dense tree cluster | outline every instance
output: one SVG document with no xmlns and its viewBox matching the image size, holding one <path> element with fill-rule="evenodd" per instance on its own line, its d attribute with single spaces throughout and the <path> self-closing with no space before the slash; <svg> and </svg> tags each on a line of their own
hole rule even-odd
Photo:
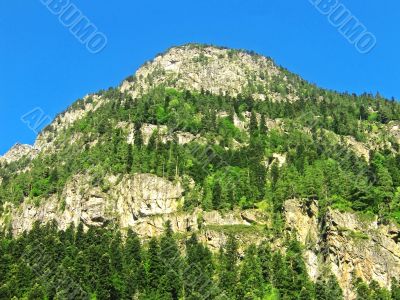
<svg viewBox="0 0 400 300">
<path fill-rule="evenodd" d="M 287 250 L 284 255 L 279 251 L 272 251 L 268 243 L 264 243 L 259 246 L 252 245 L 247 248 L 244 256 L 239 255 L 237 240 L 232 235 L 219 253 L 213 254 L 193 235 L 187 238 L 184 244 L 177 240 L 167 222 L 164 234 L 159 238 L 153 238 L 143 244 L 134 232 L 128 231 L 123 238 L 119 230 L 100 228 L 91 228 L 84 233 L 82 223 L 76 228 L 71 227 L 64 231 L 58 231 L 54 223 L 42 227 L 36 224 L 31 232 L 15 239 L 2 235 L 0 247 L 0 299 L 150 299 L 252 299 L 315 299 L 338 300 L 343 299 L 342 293 L 334 276 L 322 278 L 317 284 L 313 284 L 308 277 L 305 265 L 301 257 L 302 250 L 299 244 L 291 239 L 287 240 Z"/>
</svg>

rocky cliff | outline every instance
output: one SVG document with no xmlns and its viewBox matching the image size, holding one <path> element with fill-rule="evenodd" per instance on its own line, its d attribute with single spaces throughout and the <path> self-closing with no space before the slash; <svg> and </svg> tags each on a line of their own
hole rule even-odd
<svg viewBox="0 0 400 300">
<path fill-rule="evenodd" d="M 376 217 L 329 209 L 318 221 L 318 206 L 313 202 L 308 204 L 294 200 L 288 200 L 285 204 L 286 230 L 295 231 L 298 238 L 305 247 L 305 258 L 309 273 L 312 279 L 316 280 L 323 268 L 328 266 L 336 276 L 344 292 L 346 299 L 355 299 L 352 283 L 357 276 L 367 282 L 376 281 L 382 286 L 390 288 L 392 276 L 398 278 L 400 274 L 400 246 L 399 242 L 400 228 L 394 224 L 386 225 L 378 224 Z"/>
</svg>

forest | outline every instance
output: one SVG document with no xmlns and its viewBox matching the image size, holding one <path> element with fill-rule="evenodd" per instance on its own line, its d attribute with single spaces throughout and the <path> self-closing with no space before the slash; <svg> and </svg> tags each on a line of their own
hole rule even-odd
<svg viewBox="0 0 400 300">
<path fill-rule="evenodd" d="M 287 235 L 285 243 L 286 251 L 273 250 L 267 242 L 257 245 L 250 245 L 244 251 L 238 247 L 238 243 L 234 236 L 229 236 L 226 244 L 217 253 L 213 253 L 199 241 L 195 234 L 182 239 L 176 237 L 167 221 L 163 236 L 143 242 L 133 231 L 122 232 L 118 230 L 92 227 L 85 233 L 81 223 L 76 229 L 72 226 L 64 231 L 58 231 L 55 223 L 42 226 L 35 224 L 33 230 L 16 239 L 6 235 L 1 235 L 0 254 L 0 299 L 27 299 L 32 300 L 55 299 L 159 299 L 167 300 L 190 299 L 266 299 L 270 300 L 287 299 L 308 299 L 337 300 L 345 299 L 334 275 L 327 273 L 314 284 L 308 277 L 305 264 L 301 257 L 302 247 L 295 239 Z M 395 300 L 400 299 L 400 286 L 395 280 L 391 292 L 381 288 L 373 281 L 369 286 L 356 279 L 354 285 L 359 300 L 391 299 Z"/>
</svg>

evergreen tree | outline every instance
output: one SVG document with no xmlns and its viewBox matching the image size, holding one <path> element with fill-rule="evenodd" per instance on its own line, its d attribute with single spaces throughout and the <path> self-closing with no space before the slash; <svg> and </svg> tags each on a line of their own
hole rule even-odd
<svg viewBox="0 0 400 300">
<path fill-rule="evenodd" d="M 161 237 L 160 246 L 161 253 L 162 273 L 162 277 L 160 278 L 161 284 L 161 290 L 163 294 L 165 293 L 169 295 L 172 299 L 176 300 L 180 298 L 182 291 L 182 276 L 183 262 L 177 245 L 173 237 L 173 233 L 170 220 L 165 225 L 165 234 Z"/>
<path fill-rule="evenodd" d="M 127 151 L 126 168 L 126 172 L 129 173 L 132 171 L 133 161 L 133 151 L 132 146 L 131 144 L 127 144 Z"/>
<path fill-rule="evenodd" d="M 99 265 L 99 280 L 96 287 L 96 294 L 98 299 L 110 299 L 110 298 L 113 293 L 113 289 L 111 281 L 112 271 L 111 272 L 110 256 L 106 253 L 100 258 Z"/>
<path fill-rule="evenodd" d="M 258 124 L 257 117 L 255 111 L 252 111 L 251 114 L 250 118 L 250 122 L 249 129 L 251 134 L 253 135 L 257 133 L 258 131 Z"/>
<path fill-rule="evenodd" d="M 219 182 L 217 181 L 214 185 L 212 193 L 212 204 L 214 209 L 218 209 L 221 207 L 222 203 L 222 188 Z"/>
<path fill-rule="evenodd" d="M 268 132 L 268 128 L 266 122 L 265 114 L 261 114 L 260 127 L 260 133 L 262 134 L 266 134 Z"/>
<path fill-rule="evenodd" d="M 275 191 L 276 189 L 277 183 L 279 179 L 279 170 L 278 163 L 275 161 L 274 161 L 271 166 L 271 175 L 270 173 L 271 179 L 271 185 L 272 191 Z"/>
<path fill-rule="evenodd" d="M 126 297 L 131 297 L 136 294 L 140 291 L 143 291 L 146 285 L 145 278 L 145 271 L 143 263 L 141 245 L 139 237 L 129 228 L 127 235 L 124 249 L 123 250 L 124 274 L 126 285 Z"/>
<path fill-rule="evenodd" d="M 236 299 L 236 293 L 233 287 L 237 287 L 238 275 L 238 269 L 237 265 L 238 261 L 238 247 L 236 239 L 233 235 L 230 235 L 225 246 L 220 259 L 219 282 L 219 286 L 221 290 L 225 292 L 229 299 Z"/>
<path fill-rule="evenodd" d="M 381 288 L 377 282 L 376 281 L 372 281 L 369 286 L 369 287 L 371 291 L 371 299 L 378 300 L 391 300 L 391 295 L 389 291 L 384 288 Z"/>
<path fill-rule="evenodd" d="M 356 300 L 374 300 L 372 297 L 371 292 L 367 284 L 363 282 L 360 278 L 357 278 L 354 285 L 356 293 Z"/>
<path fill-rule="evenodd" d="M 44 288 L 38 284 L 35 284 L 30 290 L 27 296 L 27 299 L 30 300 L 40 300 L 48 298 L 46 296 L 46 294 Z"/>
<path fill-rule="evenodd" d="M 396 278 L 392 278 L 391 296 L 392 300 L 400 300 L 400 286 L 399 282 Z"/>
<path fill-rule="evenodd" d="M 256 246 L 252 245 L 246 251 L 244 260 L 241 265 L 240 278 L 238 290 L 238 295 L 239 299 L 255 299 L 263 297 L 263 274 L 260 260 L 257 254 L 257 250 Z"/>
<path fill-rule="evenodd" d="M 271 271 L 272 273 L 271 266 L 272 252 L 270 247 L 268 243 L 264 242 L 259 245 L 258 250 L 258 254 L 257 254 L 259 259 L 263 277 L 263 281 L 270 284 L 272 276 Z"/>
<path fill-rule="evenodd" d="M 146 266 L 147 264 L 147 291 L 158 290 L 160 283 L 161 278 L 163 274 L 163 268 L 161 258 L 161 252 L 159 244 L 156 238 L 152 238 L 149 243 L 148 252 L 148 256 Z"/>
<path fill-rule="evenodd" d="M 119 274 L 122 272 L 123 263 L 122 254 L 122 241 L 120 232 L 118 231 L 111 242 L 110 247 L 110 251 L 109 251 L 111 254 L 110 258 L 111 260 L 111 264 L 113 271 Z"/>
<path fill-rule="evenodd" d="M 213 298 L 214 288 L 215 288 L 213 282 L 214 265 L 212 259 L 212 255 L 209 249 L 205 246 L 198 242 L 196 235 L 194 233 L 186 243 L 186 263 L 184 275 L 184 284 L 185 298 L 192 300 L 200 300 L 205 298 L 208 295 Z"/>
<path fill-rule="evenodd" d="M 333 275 L 329 275 L 328 278 L 319 278 L 316 283 L 315 288 L 316 299 L 321 300 L 343 300 L 343 293 L 339 285 L 335 276 Z"/>
<path fill-rule="evenodd" d="M 79 249 L 83 249 L 84 243 L 85 243 L 84 236 L 84 232 L 83 223 L 79 223 L 79 225 L 78 225 L 75 237 L 75 244 L 78 248 Z"/>
<path fill-rule="evenodd" d="M 134 140 L 134 144 L 137 149 L 141 149 L 143 145 L 144 144 L 143 139 L 141 128 L 142 127 L 140 123 L 136 123 L 135 125 Z"/>
</svg>

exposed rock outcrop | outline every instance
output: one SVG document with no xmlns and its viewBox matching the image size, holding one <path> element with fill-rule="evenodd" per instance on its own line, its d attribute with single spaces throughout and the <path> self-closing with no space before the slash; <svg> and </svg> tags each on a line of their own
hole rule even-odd
<svg viewBox="0 0 400 300">
<path fill-rule="evenodd" d="M 75 176 L 65 187 L 61 196 L 53 196 L 39 204 L 33 205 L 28 199 L 19 207 L 8 207 L 9 218 L 2 217 L 3 225 L 11 225 L 14 234 L 19 234 L 26 230 L 30 230 L 35 220 L 44 223 L 54 220 L 59 224 L 60 229 L 64 229 L 72 223 L 76 225 L 81 221 L 88 226 L 102 226 L 111 221 L 118 224 L 122 229 L 135 225 L 138 219 L 164 214 L 176 213 L 182 197 L 183 189 L 179 183 L 175 184 L 153 175 L 147 174 L 139 174 L 131 177 L 124 177 L 120 179 L 112 177 L 108 178 L 108 184 L 113 186 L 106 192 L 99 187 L 92 187 L 89 176 L 79 175 Z M 5 224 L 7 219 L 11 219 L 11 224 Z"/>
<path fill-rule="evenodd" d="M 76 122 L 84 117 L 90 112 L 96 111 L 96 110 L 109 100 L 102 97 L 103 96 L 93 95 L 87 95 L 79 102 L 77 102 L 66 111 L 58 115 L 48 127 L 39 134 L 35 142 L 34 147 L 35 149 L 39 149 L 40 151 L 53 152 L 56 150 L 54 146 L 54 142 L 56 137 L 60 137 L 64 130 L 68 128 Z"/>
<path fill-rule="evenodd" d="M 31 159 L 35 157 L 38 153 L 38 151 L 36 148 L 29 145 L 21 144 L 18 143 L 12 147 L 5 155 L 0 157 L 0 163 L 9 163 L 17 161 L 24 157 L 27 157 Z"/>
<path fill-rule="evenodd" d="M 379 225 L 376 217 L 370 217 L 348 212 L 341 212 L 330 208 L 324 216 L 319 216 L 322 221 L 318 222 L 318 208 L 315 202 L 308 203 L 295 200 L 290 200 L 285 202 L 286 229 L 295 231 L 299 240 L 305 245 L 306 250 L 304 256 L 310 276 L 315 280 L 321 271 L 322 264 L 330 266 L 345 294 L 345 299 L 355 299 L 352 282 L 357 276 L 367 282 L 376 281 L 383 287 L 390 288 L 392 277 L 400 278 L 400 246 L 399 242 L 400 228 L 394 225 Z"/>
<path fill-rule="evenodd" d="M 265 57 L 240 51 L 219 48 L 211 46 L 189 45 L 171 48 L 169 51 L 156 57 L 153 61 L 147 63 L 142 67 L 138 71 L 133 79 L 124 81 L 121 87 L 121 91 L 131 93 L 134 98 L 145 93 L 154 87 L 161 85 L 168 87 L 185 90 L 202 91 L 200 90 L 208 91 L 214 94 L 221 94 L 221 92 L 227 92 L 233 96 L 248 92 L 250 86 L 267 87 L 269 82 L 276 77 L 282 77 L 285 82 L 287 80 L 286 76 L 271 60 Z M 266 99 L 267 95 L 254 92 L 251 96 L 261 101 Z M 281 101 L 281 97 L 278 93 L 270 92 L 268 96 L 273 100 Z M 293 101 L 297 100 L 299 96 L 289 92 L 286 99 Z M 287 87 L 290 92 L 292 88 L 291 84 L 287 82 Z"/>
</svg>

